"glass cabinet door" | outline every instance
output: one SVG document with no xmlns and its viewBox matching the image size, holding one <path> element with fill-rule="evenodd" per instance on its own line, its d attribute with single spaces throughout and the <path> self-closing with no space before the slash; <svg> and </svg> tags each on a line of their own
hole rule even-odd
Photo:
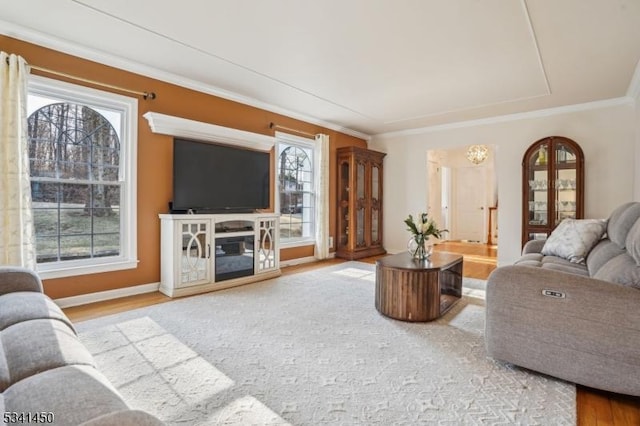
<svg viewBox="0 0 640 426">
<path fill-rule="evenodd" d="M 555 173 L 554 180 L 555 214 L 555 225 L 559 224 L 564 218 L 576 218 L 577 207 L 577 167 L 576 162 L 577 156 L 574 148 L 563 142 L 560 142 L 555 145 L 555 160 L 554 167 Z"/>
<path fill-rule="evenodd" d="M 257 232 L 258 241 L 254 243 L 254 251 L 256 271 L 258 273 L 276 269 L 277 262 L 276 258 L 278 254 L 276 250 L 276 244 L 275 240 L 276 236 L 276 230 L 279 228 L 277 218 L 271 219 L 263 219 L 259 220 L 259 228 Z"/>
<path fill-rule="evenodd" d="M 180 261 L 180 268 L 179 287 L 183 287 L 210 282 L 211 278 L 210 246 L 209 221 L 190 221 L 181 222 L 181 227 L 182 255 Z"/>
<path fill-rule="evenodd" d="M 350 203 L 350 164 L 348 160 L 343 160 L 340 164 L 338 169 L 339 175 L 339 183 L 338 216 L 338 247 L 348 247 L 350 213 L 349 209 Z"/>
<path fill-rule="evenodd" d="M 371 171 L 371 244 L 380 244 L 380 200 L 380 167 L 376 164 L 372 164 Z"/>
<path fill-rule="evenodd" d="M 356 247 L 362 247 L 366 245 L 365 236 L 365 169 L 365 163 L 358 161 L 356 167 L 356 218 L 355 229 Z"/>
<path fill-rule="evenodd" d="M 548 161 L 549 143 L 542 143 L 528 159 L 528 218 L 529 225 L 547 225 L 548 221 L 548 192 L 550 189 L 548 179 Z"/>
</svg>

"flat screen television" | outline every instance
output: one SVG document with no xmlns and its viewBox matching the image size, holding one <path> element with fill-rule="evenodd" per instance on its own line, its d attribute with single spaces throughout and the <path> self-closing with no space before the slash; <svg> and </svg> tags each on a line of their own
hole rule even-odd
<svg viewBox="0 0 640 426">
<path fill-rule="evenodd" d="M 237 148 L 223 145 L 175 138 L 174 142 L 173 163 L 173 191 L 172 212 L 192 210 L 197 213 L 228 213 L 251 212 L 269 207 L 270 195 L 270 153 Z"/>
</svg>

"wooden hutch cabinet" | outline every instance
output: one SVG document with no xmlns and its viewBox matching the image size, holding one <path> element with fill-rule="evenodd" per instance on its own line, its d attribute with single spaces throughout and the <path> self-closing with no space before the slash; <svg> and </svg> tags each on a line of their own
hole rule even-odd
<svg viewBox="0 0 640 426">
<path fill-rule="evenodd" d="M 565 218 L 583 218 L 584 212 L 584 156 L 582 150 L 576 142 L 564 137 L 553 136 L 539 140 L 529 147 L 523 158 L 523 178 L 522 185 L 523 191 L 522 244 L 533 239 L 546 239 L 556 226 Z"/>
<path fill-rule="evenodd" d="M 337 256 L 348 259 L 354 259 L 387 253 L 382 246 L 382 190 L 383 158 L 387 154 L 356 147 L 346 147 L 337 149 L 338 184 L 337 225 Z"/>
</svg>

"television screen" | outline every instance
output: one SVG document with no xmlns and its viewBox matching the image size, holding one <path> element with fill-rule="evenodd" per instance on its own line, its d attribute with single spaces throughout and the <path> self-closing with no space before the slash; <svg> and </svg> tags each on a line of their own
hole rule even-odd
<svg viewBox="0 0 640 426">
<path fill-rule="evenodd" d="M 270 153 L 262 152 L 209 143 L 178 139 L 174 139 L 173 176 L 173 201 L 172 210 L 176 211 L 192 209 L 197 213 L 251 212 L 257 209 L 265 209 L 269 207 L 270 195 Z"/>
</svg>

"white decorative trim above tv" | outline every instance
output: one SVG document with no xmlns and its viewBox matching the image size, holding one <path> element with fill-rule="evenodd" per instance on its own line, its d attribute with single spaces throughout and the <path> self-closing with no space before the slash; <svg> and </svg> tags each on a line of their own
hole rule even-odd
<svg viewBox="0 0 640 426">
<path fill-rule="evenodd" d="M 148 122 L 153 133 L 162 134 L 209 142 L 262 151 L 270 151 L 276 142 L 274 137 L 197 121 L 163 114 L 154 112 L 147 112 L 143 116 Z"/>
</svg>

